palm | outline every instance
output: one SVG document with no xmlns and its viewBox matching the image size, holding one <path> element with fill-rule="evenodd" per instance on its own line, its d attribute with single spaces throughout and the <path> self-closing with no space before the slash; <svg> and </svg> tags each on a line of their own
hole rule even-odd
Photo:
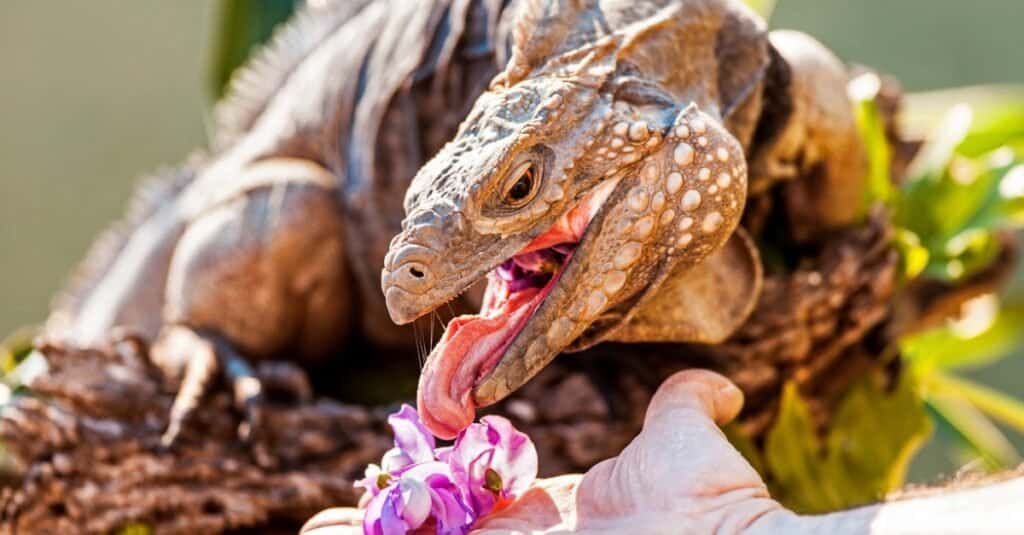
<svg viewBox="0 0 1024 535">
<path fill-rule="evenodd" d="M 582 476 L 569 476 L 540 482 L 537 491 L 524 496 L 516 505 L 485 521 L 479 533 L 500 533 L 512 530 L 570 530 L 578 532 L 707 533 L 719 529 L 723 532 L 738 532 L 765 513 L 779 508 L 778 504 L 770 500 L 758 474 L 728 442 L 716 424 L 728 423 L 739 411 L 743 397 L 733 385 L 720 376 L 702 371 L 688 371 L 675 376 L 665 383 L 652 401 L 642 432 L 619 456 L 601 463 Z"/>
</svg>

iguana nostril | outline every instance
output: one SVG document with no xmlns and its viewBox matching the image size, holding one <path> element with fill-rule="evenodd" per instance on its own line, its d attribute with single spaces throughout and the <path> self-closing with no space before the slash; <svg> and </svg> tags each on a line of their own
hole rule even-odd
<svg viewBox="0 0 1024 535">
<path fill-rule="evenodd" d="M 414 267 L 410 267 L 409 272 L 413 277 L 418 278 L 422 278 L 426 275 L 419 269 Z"/>
</svg>

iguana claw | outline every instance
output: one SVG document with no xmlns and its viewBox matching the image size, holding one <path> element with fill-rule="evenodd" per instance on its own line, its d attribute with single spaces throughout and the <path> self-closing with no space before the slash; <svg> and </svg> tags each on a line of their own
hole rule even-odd
<svg viewBox="0 0 1024 535">
<path fill-rule="evenodd" d="M 169 415 L 167 428 L 161 438 L 161 446 L 169 448 L 177 444 L 189 419 L 217 375 L 222 375 L 230 387 L 235 407 L 244 415 L 238 429 L 239 440 L 251 443 L 259 433 L 262 425 L 261 408 L 267 400 L 267 389 L 287 391 L 290 396 L 299 401 L 308 401 L 311 397 L 311 389 L 304 372 L 292 364 L 280 362 L 266 362 L 255 369 L 229 344 L 216 335 L 199 332 L 187 327 L 176 326 L 165 329 L 153 347 L 152 359 L 167 370 L 173 370 L 177 362 L 185 362 L 184 374 Z"/>
</svg>

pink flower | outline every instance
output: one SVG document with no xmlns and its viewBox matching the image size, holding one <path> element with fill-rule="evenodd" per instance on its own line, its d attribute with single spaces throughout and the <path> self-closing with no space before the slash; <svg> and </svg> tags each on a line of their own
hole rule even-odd
<svg viewBox="0 0 1024 535">
<path fill-rule="evenodd" d="M 467 497 L 474 510 L 481 516 L 490 512 L 499 501 L 516 499 L 531 486 L 537 474 L 538 460 L 536 449 L 527 435 L 515 429 L 507 419 L 499 416 L 485 416 L 479 424 L 472 424 L 457 437 L 449 462 L 458 482 L 468 493 Z"/>
<path fill-rule="evenodd" d="M 385 488 L 376 494 L 367 505 L 363 527 L 365 535 L 403 535 L 424 525 L 429 519 L 433 519 L 438 534 L 461 535 L 468 532 L 476 517 L 471 509 L 463 502 L 460 490 L 453 481 L 450 469 L 446 463 L 434 461 L 411 466 Z"/>
<path fill-rule="evenodd" d="M 413 407 L 404 404 L 399 411 L 387 418 L 395 433 L 395 447 L 385 453 L 380 465 L 370 465 L 357 485 L 366 489 L 371 498 L 367 506 L 363 524 L 364 533 L 368 535 L 400 535 L 432 524 L 439 535 L 462 535 L 469 532 L 475 520 L 491 512 L 498 503 L 515 499 L 531 485 L 537 473 L 537 455 L 534 446 L 526 435 L 516 430 L 507 419 L 495 416 L 484 417 L 481 424 L 472 424 L 458 436 L 453 447 L 436 448 L 435 438 L 426 430 Z"/>
<path fill-rule="evenodd" d="M 396 448 L 405 458 L 409 464 L 428 462 L 435 460 L 435 448 L 436 444 L 434 436 L 427 431 L 414 408 L 404 403 L 400 410 L 388 417 L 388 422 L 391 426 L 395 435 L 394 443 Z"/>
<path fill-rule="evenodd" d="M 379 493 L 368 503 L 363 525 L 364 533 L 368 535 L 403 535 L 409 531 L 419 528 L 427 519 L 430 513 L 431 499 L 425 484 L 417 480 L 403 478 L 396 483 L 387 487 Z"/>
<path fill-rule="evenodd" d="M 399 411 L 388 416 L 388 423 L 393 429 L 395 447 L 385 453 L 379 466 L 375 464 L 369 465 L 364 473 L 364 478 L 354 483 L 358 487 L 362 487 L 373 496 L 377 496 L 380 491 L 386 487 L 396 472 L 410 465 L 436 460 L 434 449 L 436 444 L 435 439 L 426 429 L 422 423 L 415 409 L 404 403 Z"/>
<path fill-rule="evenodd" d="M 390 474 L 382 470 L 380 466 L 376 464 L 371 464 L 364 470 L 364 478 L 356 481 L 353 486 L 361 487 L 372 496 L 376 497 L 382 489 L 386 488 L 390 483 L 391 478 Z"/>
</svg>

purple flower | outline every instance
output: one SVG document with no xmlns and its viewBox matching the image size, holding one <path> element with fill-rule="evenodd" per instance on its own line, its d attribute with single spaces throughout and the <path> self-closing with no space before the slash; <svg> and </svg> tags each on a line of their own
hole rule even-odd
<svg viewBox="0 0 1024 535">
<path fill-rule="evenodd" d="M 515 499 L 528 489 L 536 477 L 538 466 L 537 451 L 527 435 L 515 429 L 507 419 L 499 416 L 485 416 L 479 424 L 472 424 L 458 436 L 449 459 L 449 463 L 458 482 L 468 493 L 467 498 L 474 510 L 481 516 L 490 512 L 499 501 Z"/>
<path fill-rule="evenodd" d="M 369 535 L 402 535 L 421 526 L 428 518 L 431 508 L 431 497 L 424 483 L 413 478 L 403 478 L 376 495 L 368 504 L 363 526 L 364 532 Z"/>
<path fill-rule="evenodd" d="M 365 489 L 371 497 L 364 517 L 363 530 L 368 535 L 400 535 L 431 524 L 439 535 L 463 535 L 468 533 L 476 519 L 491 512 L 497 505 L 516 498 L 532 484 L 537 472 L 537 453 L 528 437 L 514 428 L 508 420 L 494 416 L 485 417 L 462 432 L 452 447 L 436 448 L 435 439 L 425 428 L 412 407 L 403 405 L 400 411 L 387 418 L 395 433 L 395 447 L 385 453 L 380 465 L 370 465 L 356 485 Z"/>
<path fill-rule="evenodd" d="M 399 411 L 388 416 L 388 422 L 393 430 L 395 447 L 385 453 L 380 465 L 372 464 L 367 467 L 364 473 L 364 478 L 354 483 L 358 487 L 362 487 L 374 497 L 382 490 L 388 486 L 393 478 L 402 468 L 419 463 L 435 461 L 435 439 L 426 429 L 414 408 L 407 404 L 403 404 Z"/>
<path fill-rule="evenodd" d="M 438 534 L 461 535 L 467 533 L 477 515 L 462 501 L 462 493 L 453 480 L 450 467 L 443 462 L 433 461 L 411 466 L 387 487 L 374 496 L 367 506 L 363 527 L 366 535 L 401 535 L 420 527 L 432 518 Z"/>
<path fill-rule="evenodd" d="M 407 404 L 403 404 L 400 410 L 388 417 L 388 422 L 391 426 L 395 436 L 394 443 L 396 448 L 404 457 L 408 464 L 435 461 L 434 451 L 436 444 L 434 436 L 427 431 L 414 408 Z"/>
<path fill-rule="evenodd" d="M 385 488 L 389 485 L 392 478 L 390 474 L 382 470 L 380 466 L 375 464 L 371 464 L 364 470 L 364 478 L 355 482 L 354 486 L 364 488 L 371 496 L 375 497 L 380 493 L 381 489 Z"/>
</svg>

